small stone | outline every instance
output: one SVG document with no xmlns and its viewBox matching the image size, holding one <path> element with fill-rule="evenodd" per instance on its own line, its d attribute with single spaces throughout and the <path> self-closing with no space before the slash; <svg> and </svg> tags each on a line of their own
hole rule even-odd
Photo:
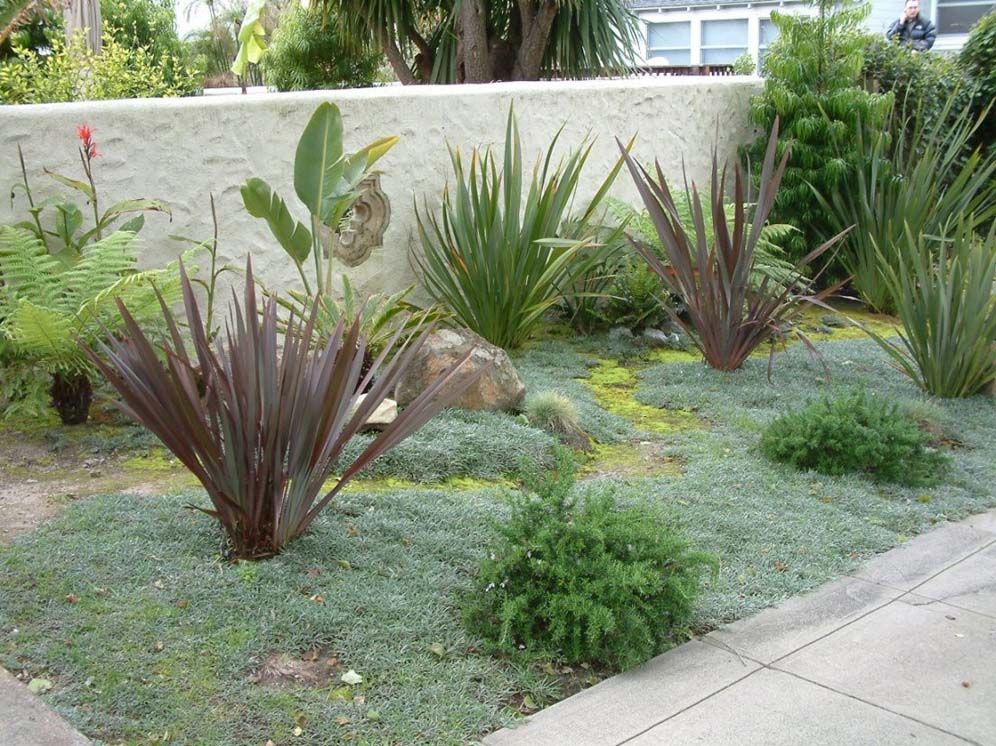
<svg viewBox="0 0 996 746">
<path fill-rule="evenodd" d="M 384 429 L 398 418 L 398 406 L 397 402 L 386 397 L 365 420 L 364 427 L 372 429 Z M 350 413 L 350 417 L 364 400 L 367 395 L 362 393 L 357 399 L 357 401 Z"/>
<path fill-rule="evenodd" d="M 653 328 L 647 328 L 642 332 L 641 337 L 644 342 L 652 348 L 682 350 L 687 348 L 688 344 L 687 340 L 681 333 L 674 331 L 665 331 Z"/>
<path fill-rule="evenodd" d="M 609 332 L 609 338 L 612 340 L 631 340 L 635 338 L 635 336 L 629 328 L 620 326 L 618 327 L 613 327 Z"/>
</svg>

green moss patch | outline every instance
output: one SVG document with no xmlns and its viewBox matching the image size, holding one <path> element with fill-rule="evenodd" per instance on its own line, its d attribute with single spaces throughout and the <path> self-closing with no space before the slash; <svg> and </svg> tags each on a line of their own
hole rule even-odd
<svg viewBox="0 0 996 746">
<path fill-rule="evenodd" d="M 646 432 L 668 434 L 701 427 L 701 421 L 691 411 L 651 406 L 637 401 L 634 396 L 639 386 L 639 380 L 635 371 L 614 360 L 600 360 L 597 366 L 591 369 L 590 376 L 584 381 L 594 392 L 600 404 L 609 411 L 632 422 L 637 429 Z"/>
</svg>

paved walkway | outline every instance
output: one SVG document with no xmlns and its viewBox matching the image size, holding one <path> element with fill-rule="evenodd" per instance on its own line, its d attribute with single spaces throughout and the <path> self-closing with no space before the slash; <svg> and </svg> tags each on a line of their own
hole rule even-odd
<svg viewBox="0 0 996 746">
<path fill-rule="evenodd" d="M 702 744 L 709 746 L 848 746 L 912 744 L 919 746 L 996 746 L 996 510 L 955 524 L 946 524 L 870 561 L 855 574 L 671 650 L 637 669 L 621 674 L 484 739 L 485 746 L 652 746 Z"/>
<path fill-rule="evenodd" d="M 25 685 L 18 681 L 4 669 L 0 667 L 0 746 L 86 746 L 90 742 L 75 731 L 44 704 L 43 700 L 30 692 Z"/>
<path fill-rule="evenodd" d="M 870 561 L 857 573 L 676 648 L 640 667 L 605 681 L 484 740 L 484 746 L 686 746 L 850 746 L 912 744 L 919 746 L 996 746 L 996 510 L 956 524 L 946 524 Z M 8 674 L 0 668 L 0 746 L 84 746 L 88 743 Z"/>
</svg>

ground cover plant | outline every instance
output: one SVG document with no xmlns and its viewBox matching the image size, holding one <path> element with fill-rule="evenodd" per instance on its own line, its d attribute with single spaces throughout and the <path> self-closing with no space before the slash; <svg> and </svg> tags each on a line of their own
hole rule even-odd
<svg viewBox="0 0 996 746">
<path fill-rule="evenodd" d="M 52 683 L 46 699 L 90 735 L 109 741 L 140 742 L 169 731 L 171 743 L 234 746 L 270 739 L 319 744 L 334 739 L 375 744 L 464 744 L 555 697 L 563 665 L 541 660 L 530 665 L 490 656 L 463 627 L 457 601 L 472 590 L 484 547 L 498 538 L 490 523 L 510 516 L 501 490 L 480 481 L 441 488 L 384 481 L 354 484 L 280 555 L 261 564 L 232 563 L 224 557 L 222 534 L 195 512 L 178 510 L 186 502 L 209 508 L 202 491 L 152 499 L 110 495 L 72 502 L 55 522 L 0 549 L 0 662 L 15 673 Z M 612 497 L 617 507 L 660 510 L 694 546 L 719 558 L 719 574 L 705 574 L 688 625 L 693 630 L 711 629 L 820 584 L 935 523 L 994 506 L 996 419 L 991 399 L 928 400 L 912 382 L 892 369 L 887 355 L 853 328 L 835 328 L 817 343 L 824 365 L 797 344 L 779 353 L 772 384 L 764 356 L 749 357 L 735 374 L 713 370 L 692 353 L 636 347 L 634 341 L 553 333 L 513 355 L 527 385 L 559 390 L 576 403 L 582 426 L 599 441 L 576 493 Z M 827 476 L 768 461 L 760 452 L 760 436 L 768 422 L 832 387 L 858 387 L 916 412 L 952 460 L 951 471 L 932 487 L 877 482 L 864 475 Z M 408 464 L 414 478 L 469 468 L 481 476 L 508 471 L 507 455 L 488 438 L 549 449 L 553 438 L 514 417 L 492 413 L 445 413 L 433 422 L 452 451 L 470 431 L 479 433 L 461 463 L 443 464 L 433 434 L 417 434 L 390 454 Z M 674 412 L 692 412 L 697 425 L 656 429 L 651 419 L 638 425 L 605 409 L 604 386 L 670 424 Z M 650 447 L 668 471 L 606 469 L 598 459 L 613 444 L 634 457 Z M 324 673 L 318 680 L 274 676 L 273 671 L 292 664 Z M 352 685 L 341 680 L 351 669 L 363 680 Z M 583 685 L 593 670 L 573 666 Z"/>
<path fill-rule="evenodd" d="M 827 397 L 810 403 L 805 407 L 785 414 L 768 425 L 761 438 L 761 449 L 768 458 L 830 475 L 841 475 L 851 472 L 869 474 L 873 479 L 915 485 L 936 482 L 946 464 L 944 457 L 936 451 L 924 449 L 931 437 L 910 413 L 901 411 L 894 405 L 859 390 L 831 398 Z"/>
</svg>

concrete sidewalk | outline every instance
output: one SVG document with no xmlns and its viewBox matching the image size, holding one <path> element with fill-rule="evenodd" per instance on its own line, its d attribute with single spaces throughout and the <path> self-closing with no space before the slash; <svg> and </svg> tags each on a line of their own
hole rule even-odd
<svg viewBox="0 0 996 746">
<path fill-rule="evenodd" d="M 42 699 L 31 693 L 25 685 L 20 682 L 4 669 L 0 667 L 0 746 L 87 746 L 90 742 L 74 730 L 45 704 Z"/>
<path fill-rule="evenodd" d="M 697 744 L 712 746 L 849 746 L 915 743 L 921 746 L 996 745 L 996 510 L 959 523 L 944 525 L 872 560 L 852 575 L 667 652 L 643 666 L 610 679 L 484 739 L 485 746 L 653 746 Z"/>
</svg>

